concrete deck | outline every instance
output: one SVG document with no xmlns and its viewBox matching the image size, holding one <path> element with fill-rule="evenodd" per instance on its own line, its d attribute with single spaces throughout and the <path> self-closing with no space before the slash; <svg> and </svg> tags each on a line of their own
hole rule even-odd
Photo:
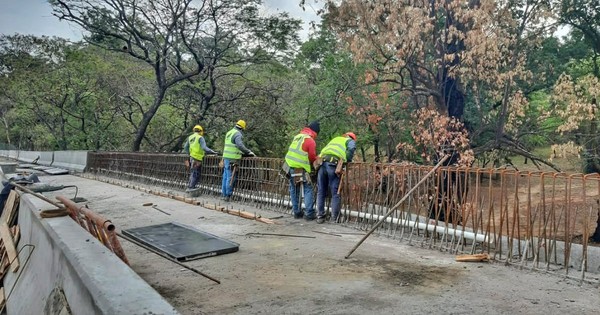
<svg viewBox="0 0 600 315">
<path fill-rule="evenodd" d="M 317 313 L 338 314 L 516 314 L 596 314 L 600 307 L 599 290 L 596 285 L 578 283 L 553 275 L 507 267 L 498 263 L 456 263 L 452 255 L 386 239 L 372 236 L 348 259 L 343 258 L 361 237 L 354 229 L 337 225 L 296 220 L 288 216 L 278 220 L 281 225 L 268 225 L 177 201 L 70 175 L 43 177 L 48 184 L 75 185 L 79 186 L 79 196 L 88 199 L 88 206 L 110 220 L 120 229 L 176 221 L 231 240 L 240 244 L 239 252 L 185 263 L 222 281 L 220 285 L 121 239 L 121 242 L 134 270 L 183 314 L 313 314 Z M 230 207 L 259 213 L 264 217 L 277 217 L 283 214 L 230 203 Z M 266 236 L 253 236 L 248 233 L 275 233 L 314 236 L 315 239 Z M 73 189 L 46 194 L 73 197 Z M 168 215 L 141 204 L 151 202 L 172 215 Z M 324 235 L 313 231 L 337 233 L 342 236 Z M 217 199 L 207 198 L 207 202 L 217 203 Z"/>
</svg>

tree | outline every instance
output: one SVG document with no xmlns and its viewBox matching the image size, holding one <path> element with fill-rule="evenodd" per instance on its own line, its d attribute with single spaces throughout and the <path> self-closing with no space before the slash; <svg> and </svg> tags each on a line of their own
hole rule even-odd
<svg viewBox="0 0 600 315">
<path fill-rule="evenodd" d="M 600 79 L 600 64 L 597 62 L 600 55 L 600 2 L 593 0 L 554 0 L 553 3 L 555 7 L 556 14 L 560 23 L 570 26 L 580 31 L 586 41 L 590 45 L 593 50 L 593 66 L 594 64 L 593 72 L 596 77 Z"/>
<path fill-rule="evenodd" d="M 10 129 L 7 124 L 7 135 L 13 134 L 23 140 L 19 144 L 22 148 L 55 149 L 102 149 L 119 148 L 119 143 L 128 132 L 119 118 L 120 98 L 114 87 L 126 85 L 127 80 L 126 76 L 134 67 L 114 54 L 81 44 L 68 43 L 64 39 L 18 35 L 0 37 L 0 59 L 5 70 L 1 79 L 4 88 L 0 92 L 0 99 L 10 107 L 3 118 L 11 118 Z"/>
<path fill-rule="evenodd" d="M 533 155 L 521 145 L 506 127 L 516 116 L 509 114 L 522 105 L 518 84 L 530 77 L 524 66 L 527 51 L 547 29 L 545 19 L 548 15 L 549 9 L 544 0 L 518 1 L 473 0 L 467 2 L 455 0 L 435 0 L 431 1 L 413 0 L 399 2 L 393 1 L 346 0 L 336 4 L 329 0 L 327 17 L 331 19 L 333 28 L 342 39 L 346 40 L 355 60 L 369 62 L 374 65 L 367 76 L 375 84 L 391 84 L 389 92 L 404 95 L 412 111 L 427 107 L 436 109 L 440 114 L 461 120 L 464 116 L 465 106 L 469 105 L 476 107 L 468 109 L 481 112 L 470 117 L 479 119 L 476 123 L 467 121 L 466 126 L 476 125 L 478 129 L 471 128 L 471 137 L 476 138 L 483 134 L 493 134 L 490 139 L 473 150 L 479 153 L 495 150 L 502 150 L 523 155 L 540 162 L 551 163 Z"/>
<path fill-rule="evenodd" d="M 88 42 L 107 49 L 125 53 L 144 62 L 153 69 L 156 83 L 152 102 L 147 106 L 141 101 L 137 101 L 143 108 L 143 114 L 136 127 L 136 133 L 132 145 L 132 150 L 139 150 L 151 121 L 161 105 L 169 89 L 181 82 L 202 82 L 197 89 L 209 97 L 214 94 L 214 80 L 218 79 L 217 68 L 230 57 L 235 56 L 239 62 L 253 63 L 257 53 L 273 49 L 279 51 L 286 49 L 289 42 L 296 38 L 298 22 L 290 19 L 285 15 L 260 17 L 258 7 L 261 0 L 202 0 L 197 3 L 190 0 L 144 0 L 140 1 L 114 0 L 88 1 L 84 0 L 50 0 L 55 16 L 79 25 L 88 32 L 85 37 Z M 194 81 L 198 76 L 202 79 Z"/>
</svg>

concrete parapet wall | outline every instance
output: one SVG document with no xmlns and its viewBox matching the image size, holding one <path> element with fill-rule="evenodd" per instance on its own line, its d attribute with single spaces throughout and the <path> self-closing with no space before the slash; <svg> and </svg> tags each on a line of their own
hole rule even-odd
<svg viewBox="0 0 600 315">
<path fill-rule="evenodd" d="M 38 216 L 41 209 L 52 209 L 50 205 L 30 195 L 23 195 L 20 204 L 19 219 L 21 238 L 17 247 L 18 251 L 28 244 L 36 246 L 27 262 L 27 257 L 32 248 L 26 246 L 19 255 L 21 267 L 17 273 L 8 272 L 4 281 L 6 295 L 15 287 L 7 302 L 7 314 L 45 314 L 54 300 L 55 292 L 62 292 L 72 314 L 177 314 L 177 311 L 131 269 L 116 256 L 69 217 L 42 219 Z"/>
<path fill-rule="evenodd" d="M 19 150 L 9 150 L 8 155 L 8 157 L 14 159 L 18 159 L 19 155 Z"/>
<path fill-rule="evenodd" d="M 52 166 L 63 168 L 67 169 L 81 172 L 85 171 L 87 165 L 88 151 L 53 151 L 54 154 Z"/>
<path fill-rule="evenodd" d="M 41 151 L 40 154 L 40 159 L 38 160 L 38 164 L 44 165 L 48 165 L 48 166 L 52 164 L 54 160 L 54 152 L 52 151 Z"/>
<path fill-rule="evenodd" d="M 17 159 L 22 162 L 30 163 L 37 160 L 38 162 L 41 158 L 41 152 L 39 151 L 19 151 L 18 157 Z"/>
</svg>

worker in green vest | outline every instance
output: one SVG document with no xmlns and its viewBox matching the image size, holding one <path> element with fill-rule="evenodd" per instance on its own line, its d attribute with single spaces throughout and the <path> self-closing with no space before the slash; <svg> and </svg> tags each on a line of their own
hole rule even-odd
<svg viewBox="0 0 600 315">
<path fill-rule="evenodd" d="M 324 209 L 325 200 L 328 190 L 331 196 L 331 222 L 338 222 L 341 208 L 341 198 L 338 192 L 342 173 L 336 170 L 338 163 L 347 163 L 352 162 L 356 146 L 356 135 L 352 132 L 348 132 L 343 135 L 333 138 L 322 150 L 319 156 L 322 161 L 318 172 L 317 215 L 317 223 L 324 223 L 326 215 Z"/>
<path fill-rule="evenodd" d="M 200 178 L 202 162 L 206 154 L 213 154 L 217 155 L 218 153 L 207 146 L 203 135 L 204 131 L 201 125 L 197 125 L 193 127 L 193 133 L 188 137 L 184 147 L 184 152 L 189 155 L 188 163 L 185 164 L 189 166 L 190 172 L 189 180 L 186 192 L 194 191 Z"/>
<path fill-rule="evenodd" d="M 256 155 L 244 145 L 242 131 L 246 129 L 246 122 L 243 120 L 239 120 L 236 124 L 234 128 L 226 133 L 223 155 L 223 167 L 222 190 L 222 197 L 224 201 L 229 201 L 233 192 L 233 188 L 237 178 L 237 171 L 236 173 L 237 166 L 242 156 L 246 156 L 255 157 Z"/>
<path fill-rule="evenodd" d="M 310 176 L 312 165 L 317 157 L 315 140 L 320 130 L 319 121 L 314 121 L 300 131 L 293 139 L 284 160 L 289 167 L 290 186 L 289 187 L 292 204 L 293 216 L 298 219 L 304 216 L 306 220 L 310 221 L 315 219 L 314 209 L 313 186 L 310 180 Z M 299 199 L 303 192 L 304 198 L 305 212 L 300 211 L 302 210 Z M 301 186 L 304 191 L 299 191 Z"/>
</svg>

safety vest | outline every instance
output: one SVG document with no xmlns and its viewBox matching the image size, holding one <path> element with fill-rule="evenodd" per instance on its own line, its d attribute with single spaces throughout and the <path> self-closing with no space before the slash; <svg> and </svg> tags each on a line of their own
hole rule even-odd
<svg viewBox="0 0 600 315">
<path fill-rule="evenodd" d="M 299 134 L 295 136 L 289 147 L 288 151 L 285 157 L 286 164 L 292 168 L 303 168 L 306 172 L 310 172 L 311 165 L 310 165 L 308 153 L 301 149 L 305 139 L 310 138 L 310 136 L 306 134 Z"/>
<path fill-rule="evenodd" d="M 230 159 L 235 159 L 233 160 L 241 159 L 242 155 L 242 153 L 233 142 L 232 139 L 235 134 L 239 132 L 240 131 L 234 128 L 227 132 L 225 139 L 224 149 L 223 154 L 223 158 Z"/>
<path fill-rule="evenodd" d="M 205 152 L 200 144 L 200 140 L 202 137 L 200 134 L 194 133 L 188 137 L 189 152 L 190 156 L 196 160 L 201 161 L 203 160 L 205 153 Z"/>
<path fill-rule="evenodd" d="M 348 138 L 343 136 L 339 136 L 333 139 L 321 150 L 320 156 L 328 155 L 335 156 L 342 159 L 345 163 L 347 160 L 346 154 L 347 144 Z"/>
</svg>

